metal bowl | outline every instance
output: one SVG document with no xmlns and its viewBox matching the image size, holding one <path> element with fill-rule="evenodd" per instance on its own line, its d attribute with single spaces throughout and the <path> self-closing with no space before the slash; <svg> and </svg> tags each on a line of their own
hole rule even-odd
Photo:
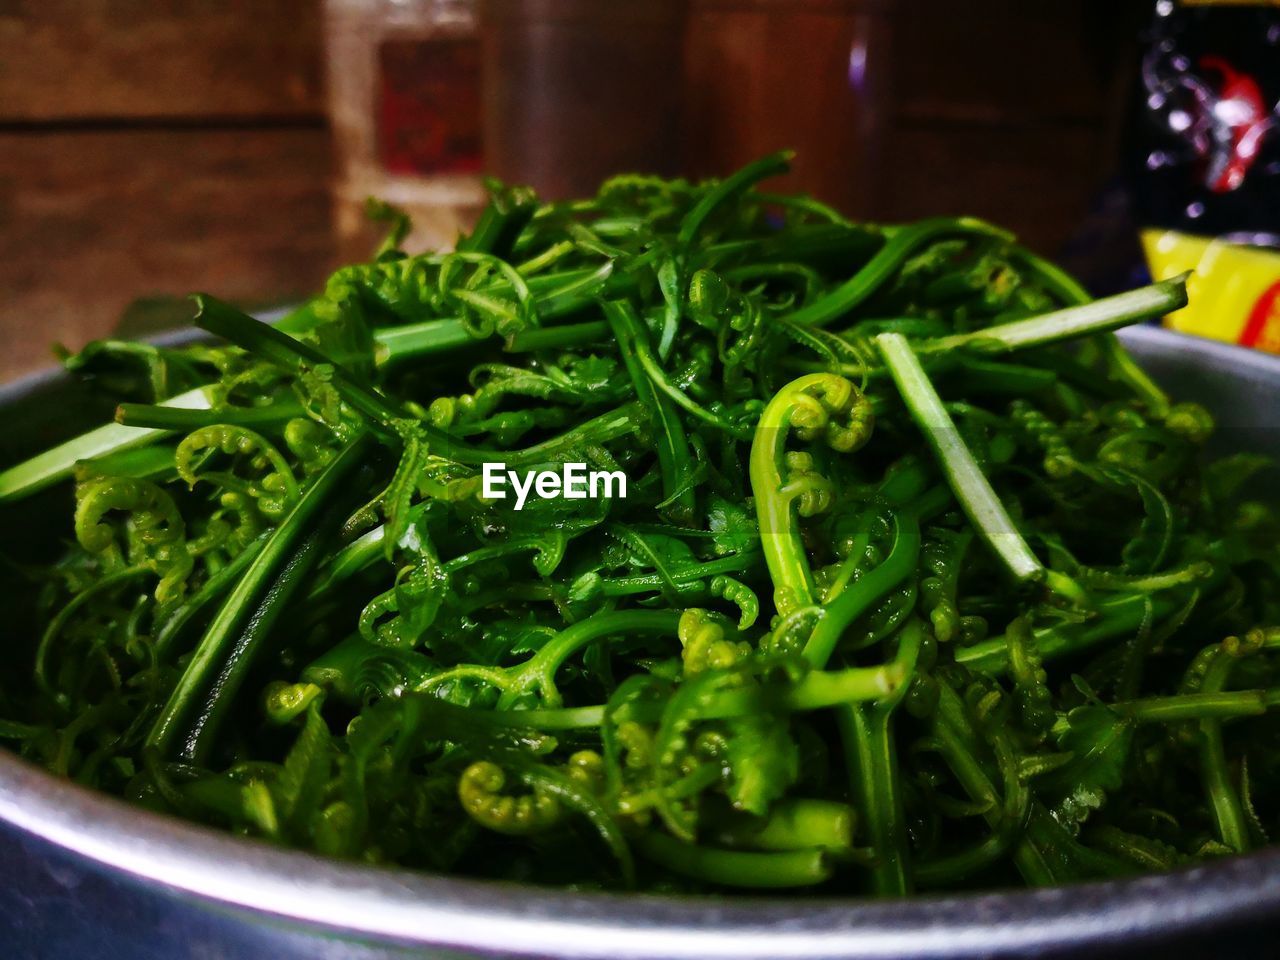
<svg viewBox="0 0 1280 960">
<path fill-rule="evenodd" d="M 18 958 L 311 958 L 461 957 L 474 954 L 564 958 L 806 958 L 1064 956 L 1146 954 L 1158 946 L 1168 955 L 1271 956 L 1280 912 L 1280 850 L 1271 850 L 1174 873 L 1062 888 L 887 901 L 741 898 L 685 898 L 577 893 L 365 867 L 247 841 L 135 808 L 60 780 L 0 750 L 0 956 Z M 1280 359 L 1147 328 L 1127 332 L 1125 339 L 1149 370 L 1184 398 L 1202 401 L 1219 417 L 1219 447 L 1280 452 L 1280 438 L 1271 429 L 1280 405 Z M 51 372 L 0 388 L 5 433 L 0 440 L 0 464 L 73 433 L 84 402 L 66 378 Z M 23 517 L 6 518 L 6 541 L 13 543 Z"/>
</svg>

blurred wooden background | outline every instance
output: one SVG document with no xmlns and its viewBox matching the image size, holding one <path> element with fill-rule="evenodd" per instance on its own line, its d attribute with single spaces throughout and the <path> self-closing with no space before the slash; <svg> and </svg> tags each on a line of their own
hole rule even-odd
<svg viewBox="0 0 1280 960">
<path fill-rule="evenodd" d="M 0 344 L 0 378 L 43 363 L 52 340 L 75 347 L 110 330 L 132 302 L 206 289 L 251 307 L 283 302 L 313 290 L 333 264 L 328 190 L 332 167 L 323 96 L 321 0 L 0 0 Z M 889 86 L 874 215 L 891 219 L 948 213 L 981 215 L 1008 225 L 1042 251 L 1054 253 L 1086 214 L 1091 198 L 1113 164 L 1118 67 L 1128 23 L 1114 21 L 1111 2 L 1026 3 L 1021 0 L 911 0 L 893 14 Z"/>
<path fill-rule="evenodd" d="M 262 304 L 297 297 L 321 282 L 330 264 L 329 180 L 330 156 L 324 119 L 319 0 L 0 0 L 0 337 L 0 377 L 46 362 L 53 340 L 76 346 L 111 329 L 126 307 L 138 298 L 172 297 L 206 289 L 240 302 Z"/>
</svg>

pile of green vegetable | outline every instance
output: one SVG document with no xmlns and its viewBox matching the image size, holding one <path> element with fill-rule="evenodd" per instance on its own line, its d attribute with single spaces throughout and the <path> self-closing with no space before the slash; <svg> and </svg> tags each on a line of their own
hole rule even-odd
<svg viewBox="0 0 1280 960">
<path fill-rule="evenodd" d="M 0 473 L 0 498 L 11 501 L 66 480 L 66 511 L 48 522 L 71 541 L 56 563 L 30 570 L 44 633 L 25 649 L 11 642 L 0 706 L 0 739 L 49 770 L 146 806 L 278 843 L 371 862 L 547 883 L 682 891 L 791 887 L 883 895 L 1023 882 L 1034 886 L 1164 868 L 1256 847 L 1279 825 L 1280 523 L 1271 507 L 1240 496 L 1262 459 L 1246 454 L 1207 464 L 1199 453 L 1214 424 L 1201 407 L 1169 401 L 1109 332 L 1186 303 L 1180 279 L 1098 301 L 998 228 L 972 219 L 931 219 L 894 227 L 852 223 L 816 201 L 756 189 L 787 165 L 781 154 L 704 185 L 622 175 L 587 200 L 553 204 L 499 185 L 476 228 L 452 253 L 405 256 L 403 218 L 382 207 L 391 234 L 373 261 L 338 270 L 320 295 L 272 327 L 203 295 L 195 323 L 221 340 L 171 348 L 107 340 L 67 360 L 68 368 L 123 399 L 114 423 Z M 482 463 L 526 470 L 579 462 L 628 476 L 627 498 L 485 500 Z"/>
</svg>

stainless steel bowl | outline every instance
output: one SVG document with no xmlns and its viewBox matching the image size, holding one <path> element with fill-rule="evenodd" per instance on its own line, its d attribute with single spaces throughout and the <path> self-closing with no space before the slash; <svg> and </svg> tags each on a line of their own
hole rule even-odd
<svg viewBox="0 0 1280 960">
<path fill-rule="evenodd" d="M 786 958 L 1100 956 L 1163 950 L 1166 955 L 1272 956 L 1280 921 L 1280 849 L 1175 873 L 1063 888 L 891 901 L 689 898 L 575 893 L 364 867 L 250 842 L 146 812 L 59 780 L 0 750 L 0 958 L 273 958 L 459 957 L 477 954 L 561 958 Z M 1184 398 L 1203 401 L 1219 417 L 1218 446 L 1280 452 L 1280 438 L 1274 430 L 1280 408 L 1280 359 L 1145 328 L 1127 332 L 1125 339 L 1150 371 Z M 81 403 L 65 377 L 48 373 L 0 389 L 0 464 L 73 433 Z M 6 518 L 6 540 L 22 521 Z"/>
</svg>

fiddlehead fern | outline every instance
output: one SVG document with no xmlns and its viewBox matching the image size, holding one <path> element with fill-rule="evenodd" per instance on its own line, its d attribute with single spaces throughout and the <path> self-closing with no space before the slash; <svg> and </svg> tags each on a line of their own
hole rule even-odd
<svg viewBox="0 0 1280 960">
<path fill-rule="evenodd" d="M 265 517 L 277 521 L 299 497 L 299 486 L 288 463 L 268 440 L 252 430 L 234 425 L 215 425 L 192 432 L 180 443 L 175 454 L 175 465 L 180 477 L 191 487 L 203 480 L 252 498 Z M 247 480 L 233 471 L 211 471 L 206 469 L 209 459 L 216 454 L 232 457 L 259 475 Z"/>
<path fill-rule="evenodd" d="M 175 600 L 182 594 L 186 580 L 193 568 L 193 560 L 187 547 L 185 523 L 170 494 L 150 482 L 125 478 L 99 478 L 78 487 L 74 527 L 78 542 L 90 553 L 121 557 L 130 564 L 146 563 L 160 578 L 155 591 L 156 601 L 162 604 Z M 127 515 L 123 528 L 123 546 L 119 541 L 120 533 L 106 518 L 117 511 Z"/>
<path fill-rule="evenodd" d="M 481 760 L 473 763 L 465 769 L 458 781 L 458 798 L 467 815 L 484 827 L 496 832 L 519 836 L 545 831 L 558 824 L 563 818 L 564 813 L 557 796 L 536 782 L 528 793 L 514 795 L 506 792 L 508 777 L 501 767 L 490 761 Z"/>
</svg>

